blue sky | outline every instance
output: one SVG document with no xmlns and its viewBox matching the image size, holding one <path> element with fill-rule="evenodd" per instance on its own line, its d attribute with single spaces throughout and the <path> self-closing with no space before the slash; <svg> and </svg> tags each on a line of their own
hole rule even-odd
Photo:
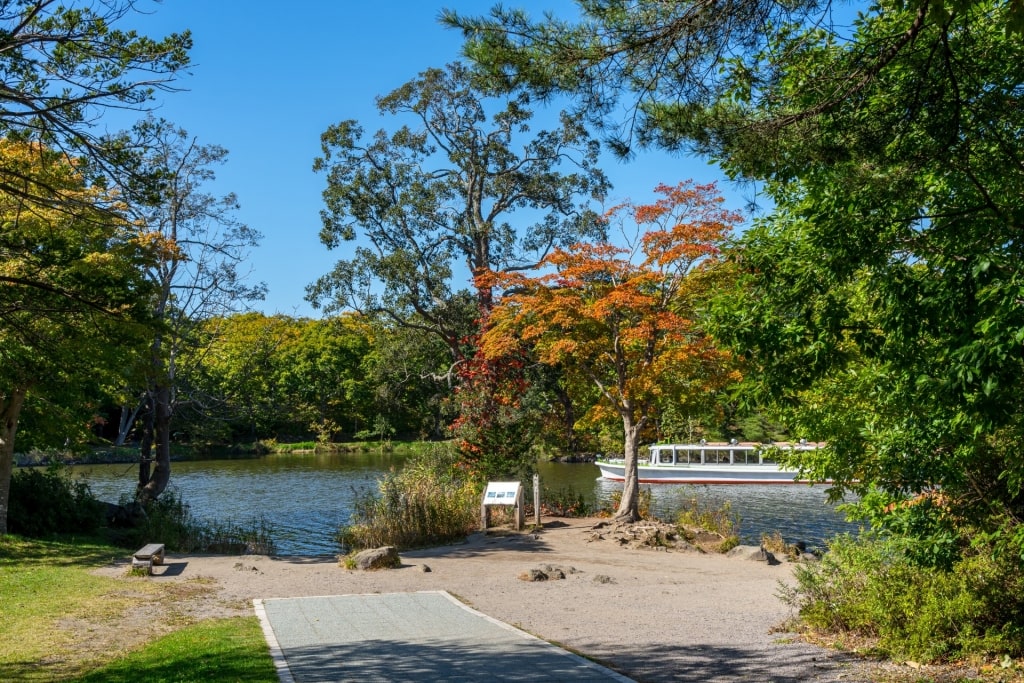
<svg viewBox="0 0 1024 683">
<path fill-rule="evenodd" d="M 228 163 L 217 169 L 217 183 L 208 189 L 216 194 L 236 193 L 242 207 L 236 218 L 263 233 L 263 241 L 250 255 L 250 281 L 267 283 L 268 298 L 254 307 L 267 313 L 317 317 L 321 314 L 304 301 L 304 288 L 346 256 L 346 246 L 330 251 L 318 241 L 324 177 L 312 172 L 312 160 L 320 153 L 319 136 L 331 123 L 356 118 L 369 133 L 391 125 L 374 107 L 374 97 L 391 91 L 430 67 L 442 66 L 460 57 L 461 36 L 436 22 L 441 7 L 451 7 L 465 14 L 485 14 L 492 0 L 378 0 L 372 3 L 349 0 L 300 0 L 286 4 L 256 0 L 139 0 L 136 5 L 147 14 L 131 16 L 125 24 L 153 37 L 187 29 L 193 32 L 192 68 L 177 84 L 183 91 L 161 96 L 156 114 L 189 131 L 202 144 L 217 144 L 229 150 Z M 693 178 L 700 183 L 722 179 L 717 170 L 701 160 L 648 152 L 627 163 L 607 155 L 604 167 L 614 186 L 609 200 L 651 201 L 655 185 Z M 506 0 L 507 7 L 522 7 L 539 17 L 546 10 L 568 17 L 575 6 L 567 0 Z M 719 182 L 731 208 L 742 209 L 744 194 Z"/>
</svg>

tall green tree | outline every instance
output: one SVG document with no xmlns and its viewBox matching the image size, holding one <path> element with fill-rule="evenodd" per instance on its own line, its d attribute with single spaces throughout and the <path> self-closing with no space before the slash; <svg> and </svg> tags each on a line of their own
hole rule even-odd
<svg viewBox="0 0 1024 683">
<path fill-rule="evenodd" d="M 109 376 L 121 366 L 114 357 L 119 346 L 138 350 L 148 318 L 147 304 L 150 292 L 141 270 L 155 254 L 151 243 L 136 231 L 113 195 L 88 183 L 75 160 L 37 145 L 0 139 L 0 165 L 23 177 L 23 189 L 15 194 L 0 191 L 0 359 L 0 533 L 6 533 L 9 489 L 16 433 L 25 402 L 61 395 L 66 401 L 84 381 Z"/>
<path fill-rule="evenodd" d="M 609 184 L 596 165 L 598 147 L 577 117 L 563 116 L 552 131 L 527 132 L 533 115 L 527 95 L 500 96 L 484 88 L 478 76 L 458 62 L 443 69 L 430 69 L 376 102 L 381 113 L 396 117 L 397 127 L 390 133 L 382 129 L 367 140 L 359 123 L 350 119 L 330 127 L 322 136 L 322 154 L 313 167 L 327 176 L 321 240 L 331 249 L 348 240 L 359 239 L 352 258 L 339 261 L 334 270 L 309 288 L 309 299 L 330 311 L 349 307 L 367 314 L 385 315 L 392 324 L 419 327 L 441 337 L 455 362 L 463 361 L 472 353 L 463 340 L 474 332 L 476 318 L 494 303 L 490 289 L 479 286 L 469 300 L 457 290 L 460 279 L 467 282 L 477 273 L 533 268 L 551 248 L 601 234 L 588 200 L 602 198 Z"/>
<path fill-rule="evenodd" d="M 1024 55 L 1020 38 L 1006 35 L 1009 7 L 995 2 L 954 11 L 940 21 L 922 21 L 914 47 L 905 49 L 859 93 L 813 120 L 814 129 L 805 136 L 787 132 L 770 164 L 736 155 L 737 169 L 763 173 L 778 209 L 745 240 L 742 258 L 756 293 L 750 314 L 763 332 L 786 325 L 790 334 L 763 377 L 793 391 L 807 391 L 796 417 L 818 425 L 834 446 L 828 460 L 808 463 L 854 489 L 875 484 L 893 499 L 926 497 L 927 505 L 893 506 L 876 522 L 920 535 L 924 544 L 960 533 L 958 542 L 935 541 L 954 553 L 972 538 L 990 536 L 1024 557 L 1024 462 L 1015 448 L 1024 427 L 1021 262 L 1020 227 L 1024 218 L 1024 116 L 1020 107 L 1024 76 L 1017 66 Z M 849 45 L 807 40 L 792 53 L 781 88 L 797 93 L 803 80 L 848 67 L 858 56 Z M 896 12 L 864 17 L 857 25 L 856 43 L 868 43 L 892 34 L 911 14 Z M 846 410 L 836 401 L 829 419 L 811 397 L 830 384 L 838 391 L 857 374 Z M 741 342 L 764 351 L 769 341 L 750 331 Z M 780 384 L 777 371 L 784 365 L 805 368 Z M 922 519 L 909 525 L 906 514 Z"/>
<path fill-rule="evenodd" d="M 301 421 L 303 428 L 317 434 L 323 441 L 331 441 L 343 434 L 352 435 L 372 427 L 376 414 L 373 389 L 366 378 L 365 360 L 370 351 L 373 335 L 369 322 L 356 315 L 348 314 L 322 320 L 303 320 L 299 327 L 299 333 L 294 342 L 282 348 L 279 379 L 293 411 L 292 417 Z"/>
</svg>

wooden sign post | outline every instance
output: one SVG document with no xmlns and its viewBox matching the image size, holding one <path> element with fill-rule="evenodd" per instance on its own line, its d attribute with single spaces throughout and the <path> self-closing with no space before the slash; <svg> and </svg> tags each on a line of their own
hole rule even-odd
<svg viewBox="0 0 1024 683">
<path fill-rule="evenodd" d="M 522 530 L 524 523 L 523 489 L 520 482 L 489 482 L 483 495 L 481 506 L 481 530 L 486 531 L 489 521 L 489 506 L 495 505 L 514 506 L 515 530 Z"/>
</svg>

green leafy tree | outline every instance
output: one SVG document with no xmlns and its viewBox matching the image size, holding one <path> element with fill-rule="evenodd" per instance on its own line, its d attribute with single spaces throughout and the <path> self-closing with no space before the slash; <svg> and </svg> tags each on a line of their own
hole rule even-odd
<svg viewBox="0 0 1024 683">
<path fill-rule="evenodd" d="M 23 177 L 23 190 L 16 194 L 0 192 L 0 421 L 0 533 L 6 533 L 9 489 L 15 442 L 21 412 L 26 403 L 59 396 L 58 402 L 87 400 L 75 391 L 99 378 L 110 378 L 120 366 L 114 356 L 119 347 L 138 350 L 149 319 L 145 305 L 151 292 L 141 274 L 143 266 L 159 252 L 123 215 L 123 207 L 112 194 L 88 184 L 77 163 L 60 153 L 34 145 L 0 139 L 0 164 Z"/>
<path fill-rule="evenodd" d="M 190 437 L 219 441 L 256 440 L 273 434 L 280 428 L 293 420 L 294 404 L 289 398 L 281 380 L 286 349 L 296 343 L 301 333 L 302 322 L 283 315 L 268 316 L 254 312 L 205 319 L 200 322 L 199 343 L 186 349 L 182 365 L 188 370 L 181 379 L 188 384 L 191 401 L 183 406 L 177 421 L 177 429 L 188 432 Z M 194 353 L 198 355 L 197 359 L 186 357 Z"/>
<path fill-rule="evenodd" d="M 129 0 L 109 0 L 77 7 L 51 0 L 0 0 L 0 70 L 4 75 L 0 96 L 0 137 L 15 140 L 41 142 L 47 149 L 63 151 L 89 172 L 104 177 L 121 177 L 131 170 L 131 157 L 95 129 L 104 111 L 111 109 L 145 110 L 157 90 L 171 91 L 176 73 L 188 65 L 191 35 L 186 31 L 157 40 L 117 27 L 136 7 Z M 37 190 L 31 183 L 25 183 L 15 167 L 0 167 L 0 191 L 17 195 Z M 26 198 L 51 203 L 66 200 L 46 192 Z"/>
<path fill-rule="evenodd" d="M 406 122 L 391 133 L 381 130 L 367 140 L 357 122 L 350 120 L 331 126 L 322 136 L 323 156 L 315 160 L 314 169 L 327 175 L 321 239 L 330 249 L 359 236 L 353 258 L 344 260 L 309 289 L 309 299 L 332 310 L 349 307 L 369 315 L 385 315 L 393 325 L 416 326 L 440 337 L 449 349 L 454 363 L 473 355 L 463 340 L 475 333 L 476 319 L 494 303 L 490 288 L 478 286 L 468 307 L 465 293 L 455 292 L 456 279 L 486 272 L 533 268 L 551 248 L 600 234 L 599 224 L 584 200 L 603 197 L 608 184 L 596 165 L 598 145 L 587 133 L 578 117 L 562 116 L 556 129 L 527 135 L 532 116 L 527 95 L 500 97 L 487 90 L 472 71 L 457 62 L 444 69 L 431 69 L 376 102 L 379 110 Z"/>
<path fill-rule="evenodd" d="M 368 383 L 372 387 L 377 414 L 382 417 L 399 433 L 424 439 L 439 439 L 444 437 L 451 418 L 447 403 L 451 393 L 449 380 L 451 360 L 450 351 L 439 337 L 415 326 L 397 325 L 378 318 L 371 323 L 370 351 L 364 358 L 364 367 Z"/>
<path fill-rule="evenodd" d="M 495 87 L 526 88 L 544 97 L 567 94 L 575 99 L 578 111 L 603 130 L 615 149 L 626 156 L 638 144 L 699 151 L 723 160 L 736 154 L 762 158 L 775 156 L 775 149 L 763 144 L 784 131 L 814 132 L 813 120 L 862 95 L 883 71 L 893 68 L 900 53 L 928 51 L 921 37 L 924 27 L 949 25 L 951 17 L 987 14 L 991 27 L 1013 41 L 1024 31 L 1024 5 L 1018 2 L 1001 3 L 995 13 L 988 13 L 993 5 L 983 0 L 930 1 L 854 5 L 866 12 L 888 16 L 890 32 L 867 40 L 849 40 L 849 21 L 836 19 L 854 14 L 838 4 L 808 1 L 729 0 L 710 9 L 705 4 L 681 0 L 626 2 L 618 0 L 577 0 L 578 17 L 565 21 L 548 12 L 537 20 L 524 11 L 496 5 L 486 17 L 463 16 L 453 10 L 444 10 L 441 20 L 466 36 L 465 53 L 475 65 L 490 76 Z M 803 81 L 786 80 L 787 60 L 813 47 L 819 39 L 844 46 L 851 58 L 833 71 L 822 71 Z"/>
<path fill-rule="evenodd" d="M 318 433 L 323 440 L 331 441 L 342 434 L 352 435 L 372 427 L 375 414 L 374 393 L 366 378 L 364 359 L 368 355 L 373 338 L 370 326 L 361 317 L 349 314 L 322 320 L 303 320 L 295 341 L 281 350 L 279 382 L 293 409 L 293 417 L 300 419 L 303 428 Z"/>
<path fill-rule="evenodd" d="M 784 332 L 763 378 L 791 391 L 802 409 L 793 414 L 834 444 L 826 459 L 802 462 L 861 492 L 875 485 L 892 500 L 931 500 L 928 505 L 894 504 L 873 519 L 878 525 L 912 535 L 938 550 L 929 561 L 948 565 L 970 540 L 988 537 L 1024 556 L 1024 469 L 1014 446 L 1022 429 L 1022 316 L 1019 225 L 1024 214 L 1024 147 L 1018 133 L 1024 123 L 1018 103 L 1024 80 L 1016 65 L 1024 55 L 1020 41 L 1004 32 L 1008 6 L 993 4 L 951 13 L 943 22 L 923 22 L 914 49 L 904 50 L 857 95 L 815 120 L 815 135 L 783 137 L 780 159 L 768 166 L 767 188 L 779 208 L 745 239 L 742 258 L 754 289 L 750 318 L 766 323 L 739 342 L 764 351 L 769 343 L 759 335 Z M 851 47 L 820 40 L 795 53 L 780 86 L 796 91 L 798 82 L 823 71 L 846 68 L 857 55 Z M 858 21 L 857 43 L 891 34 L 907 17 L 899 12 Z M 787 383 L 779 380 L 782 369 L 793 370 Z"/>
</svg>

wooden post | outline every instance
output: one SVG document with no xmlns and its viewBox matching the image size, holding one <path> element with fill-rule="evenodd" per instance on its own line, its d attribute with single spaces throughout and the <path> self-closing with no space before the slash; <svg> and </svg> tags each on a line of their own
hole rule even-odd
<svg viewBox="0 0 1024 683">
<path fill-rule="evenodd" d="M 535 513 L 535 526 L 540 527 L 541 523 L 540 498 L 540 492 L 539 473 L 533 473 L 533 480 L 534 505 Z"/>
<path fill-rule="evenodd" d="M 524 496 L 522 487 L 519 487 L 516 497 L 515 508 L 515 527 L 517 531 L 522 531 L 524 524 Z"/>
</svg>

